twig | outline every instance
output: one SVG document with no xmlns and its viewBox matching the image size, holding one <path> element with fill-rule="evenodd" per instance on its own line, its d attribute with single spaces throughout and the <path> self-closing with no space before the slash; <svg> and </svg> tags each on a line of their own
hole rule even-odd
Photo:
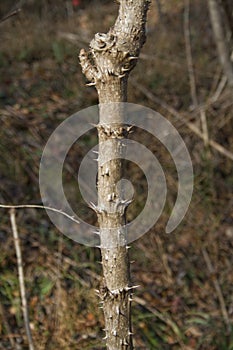
<svg viewBox="0 0 233 350">
<path fill-rule="evenodd" d="M 227 78 L 228 84 L 233 89 L 233 65 L 231 59 L 230 46 L 227 39 L 225 19 L 222 13 L 223 6 L 220 1 L 214 0 L 207 0 L 210 18 L 210 20 L 213 32 L 218 53 L 218 58 L 220 63 Z"/>
<path fill-rule="evenodd" d="M 8 205 L 0 204 L 0 208 L 13 209 L 23 209 L 28 208 L 43 209 L 52 211 L 60 214 L 68 218 L 74 222 L 77 223 L 81 223 L 73 217 L 59 209 L 54 208 L 46 206 L 38 205 L 33 205 L 35 204 L 29 205 Z"/>
<path fill-rule="evenodd" d="M 186 121 L 182 115 L 176 110 L 165 102 L 161 100 L 153 94 L 153 93 L 137 82 L 132 79 L 130 80 L 133 86 L 137 88 L 141 92 L 150 100 L 155 103 L 159 105 L 167 111 L 174 117 L 178 120 L 182 121 L 182 123 L 186 125 L 190 130 L 203 140 L 204 140 L 204 136 L 202 132 L 196 127 L 194 123 Z M 222 146 L 216 142 L 210 139 L 209 138 L 208 143 L 212 148 L 213 148 L 226 157 L 232 160 L 233 160 L 233 153 L 227 150 Z"/>
<path fill-rule="evenodd" d="M 227 328 L 228 333 L 229 332 L 231 327 L 230 326 L 230 322 L 224 299 L 221 288 L 217 279 L 215 278 L 214 277 L 213 282 L 219 302 L 221 309 L 222 315 Z M 202 253 L 208 269 L 210 274 L 212 274 L 214 273 L 214 269 L 208 253 L 206 249 L 204 248 L 202 248 Z"/>
<path fill-rule="evenodd" d="M 10 211 L 10 218 L 14 241 L 16 253 L 18 270 L 19 282 L 21 298 L 22 305 L 22 309 L 24 320 L 27 337 L 28 338 L 29 350 L 34 350 L 34 347 L 31 332 L 29 320 L 28 306 L 27 303 L 25 286 L 24 279 L 22 256 L 20 247 L 20 243 L 16 222 L 15 214 L 15 210 L 13 207 Z"/>
<path fill-rule="evenodd" d="M 227 77 L 224 75 L 223 75 L 220 81 L 214 94 L 210 99 L 214 102 L 216 102 L 221 94 L 223 90 L 226 85 L 227 81 Z"/>
<path fill-rule="evenodd" d="M 184 33 L 185 41 L 186 57 L 188 69 L 190 85 L 191 94 L 193 105 L 195 109 L 198 107 L 198 100 L 197 93 L 195 76 L 194 72 L 192 54 L 190 35 L 190 0 L 185 0 L 184 19 Z M 204 143 L 206 147 L 208 144 L 208 138 L 209 140 L 207 121 L 206 117 L 205 108 L 201 107 L 200 110 L 200 117 Z"/>
<path fill-rule="evenodd" d="M 203 136 L 203 140 L 206 147 L 208 144 L 209 137 L 208 128 L 206 114 L 205 108 L 203 107 L 201 107 L 200 110 L 200 117 L 202 129 Z"/>
<path fill-rule="evenodd" d="M 209 97 L 207 98 L 209 98 L 213 95 L 217 88 L 220 80 L 221 80 L 223 74 L 222 73 L 222 68 L 219 66 L 216 67 L 216 71 L 213 76 L 213 73 L 211 78 L 212 80 L 212 81 L 211 85 L 208 90 Z"/>
<path fill-rule="evenodd" d="M 54 331 L 55 335 L 56 333 L 58 334 L 61 318 L 62 315 L 61 310 L 62 289 L 61 284 L 61 279 L 62 275 L 61 273 L 63 257 L 62 250 L 63 252 L 63 235 L 60 234 L 58 243 L 57 260 L 57 277 L 56 284 L 57 290 L 55 304 L 56 304 L 55 315 L 55 320 Z"/>
<path fill-rule="evenodd" d="M 231 97 L 232 95 L 230 91 L 223 93 L 225 94 L 221 97 L 221 101 L 220 98 L 220 96 L 222 92 L 222 90 L 217 98 L 215 98 L 215 94 L 211 97 L 208 98 L 206 102 L 202 103 L 200 103 L 198 107 L 193 111 L 191 112 L 195 115 L 199 113 L 201 108 L 205 108 L 206 109 L 210 107 L 218 101 L 221 102 L 225 99 L 229 98 L 230 102 L 230 106 L 232 103 L 232 99 Z"/>
<path fill-rule="evenodd" d="M 17 9 L 11 12 L 1 19 L 0 22 L 1 23 L 14 16 L 18 14 L 21 10 L 20 8 Z"/>
</svg>

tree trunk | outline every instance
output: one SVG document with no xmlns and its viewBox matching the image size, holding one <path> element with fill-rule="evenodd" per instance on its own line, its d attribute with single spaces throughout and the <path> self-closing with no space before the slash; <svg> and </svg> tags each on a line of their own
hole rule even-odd
<svg viewBox="0 0 233 350">
<path fill-rule="evenodd" d="M 103 267 L 103 281 L 100 290 L 100 297 L 103 304 L 107 349 L 111 350 L 124 349 L 133 349 L 130 312 L 131 308 L 131 296 L 133 288 L 130 283 L 129 260 L 124 229 L 125 221 L 125 212 L 128 202 L 123 200 L 122 193 L 119 182 L 122 177 L 122 149 L 120 140 L 127 137 L 129 129 L 124 123 L 124 112 L 121 105 L 116 102 L 125 102 L 127 98 L 127 82 L 129 73 L 135 65 L 141 48 L 145 40 L 145 29 L 146 17 L 149 0 L 120 0 L 119 13 L 114 25 L 107 34 L 97 33 L 90 44 L 90 51 L 80 50 L 80 61 L 83 72 L 91 83 L 96 86 L 99 98 L 99 124 L 97 125 L 99 141 L 98 179 L 98 204 L 96 208 L 100 231 L 102 261 Z M 114 158 L 108 161 L 109 157 Z"/>
<path fill-rule="evenodd" d="M 217 0 L 208 0 L 208 2 L 210 17 L 213 30 L 218 51 L 218 56 L 224 72 L 228 81 L 229 87 L 230 85 L 233 89 L 233 65 L 230 56 L 230 52 L 225 33 L 221 14 L 221 8 Z"/>
</svg>

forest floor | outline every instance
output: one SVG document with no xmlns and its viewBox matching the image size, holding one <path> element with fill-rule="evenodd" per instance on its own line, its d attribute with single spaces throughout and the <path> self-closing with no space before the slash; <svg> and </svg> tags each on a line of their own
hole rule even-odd
<svg viewBox="0 0 233 350">
<path fill-rule="evenodd" d="M 233 350 L 233 253 L 233 198 L 232 194 L 233 180 L 232 162 L 226 151 L 233 152 L 233 108 L 232 93 L 226 85 L 218 62 L 206 5 L 201 1 L 193 0 L 190 10 L 190 32 L 198 105 L 194 106 L 191 98 L 184 37 L 184 10 L 182 2 L 170 0 L 163 7 L 163 14 L 158 17 L 157 8 L 153 1 L 149 14 L 147 40 L 136 68 L 131 74 L 128 100 L 151 108 L 161 113 L 176 127 L 186 144 L 192 159 L 194 170 L 194 189 L 192 201 L 184 220 L 170 236 L 164 232 L 177 192 L 177 176 L 175 167 L 167 150 L 156 140 L 144 132 L 136 132 L 134 137 L 151 150 L 159 160 L 166 174 L 168 193 L 164 212 L 153 229 L 133 244 L 130 250 L 132 281 L 141 287 L 136 290 L 133 305 L 133 325 L 135 349 Z M 95 32 L 105 32 L 114 22 L 117 12 L 117 3 L 91 1 L 68 18 L 60 9 L 63 3 L 58 1 L 54 8 L 46 7 L 46 11 L 27 8 L 15 17 L 1 23 L 0 81 L 0 204 L 41 204 L 38 176 L 40 160 L 46 141 L 55 128 L 70 115 L 98 102 L 94 87 L 87 87 L 78 62 L 78 53 L 82 47 L 87 48 Z M 104 349 L 103 317 L 96 292 L 101 278 L 100 249 L 75 244 L 55 228 L 44 211 L 32 209 L 17 210 L 17 222 L 21 243 L 32 334 L 36 349 Z M 29 349 L 22 315 L 14 243 L 7 209 L 0 209 L 0 349 Z M 92 224 L 95 220 L 93 213 L 81 200 L 76 181 L 70 172 L 64 171 L 66 194 L 73 205 Z M 70 150 L 66 163 L 76 172 L 82 158 L 97 141 L 96 134 L 92 132 L 81 138 L 80 143 Z M 145 203 L 144 177 L 133 167 L 128 166 L 128 176 L 137 186 L 138 197 L 130 214 L 132 219 Z M 202 127 L 200 113 L 201 109 L 207 120 L 209 138 L 216 143 L 205 146 L 203 140 L 194 129 L 200 131 Z M 216 144 L 223 146 L 220 153 L 216 148 Z"/>
</svg>

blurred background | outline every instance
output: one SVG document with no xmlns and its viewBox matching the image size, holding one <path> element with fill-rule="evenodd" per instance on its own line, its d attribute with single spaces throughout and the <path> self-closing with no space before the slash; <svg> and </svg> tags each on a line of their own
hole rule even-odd
<svg viewBox="0 0 233 350">
<path fill-rule="evenodd" d="M 174 125 L 183 137 L 191 156 L 194 169 L 194 193 L 188 213 L 177 229 L 171 235 L 165 234 L 165 227 L 175 202 L 177 191 L 177 174 L 172 159 L 160 142 L 143 131 L 135 130 L 131 137 L 147 146 L 158 158 L 166 174 L 168 193 L 164 212 L 153 229 L 133 244 L 130 250 L 132 282 L 138 286 L 133 304 L 133 326 L 136 349 L 184 349 L 233 350 L 233 279 L 232 268 L 233 226 L 232 197 L 233 179 L 233 127 L 232 89 L 228 86 L 219 60 L 209 14 L 207 1 L 153 0 L 148 14 L 147 39 L 136 67 L 132 72 L 129 81 L 128 101 L 144 105 L 158 111 Z M 41 204 L 38 180 L 40 158 L 47 140 L 56 127 L 73 113 L 98 102 L 95 89 L 87 86 L 78 61 L 80 48 L 87 48 L 95 32 L 105 32 L 114 24 L 118 8 L 117 1 L 57 0 L 27 0 L 19 2 L 0 0 L 0 20 L 5 18 L 20 7 L 21 11 L 0 23 L 0 202 L 4 204 Z M 23 209 L 17 211 L 17 221 L 21 244 L 32 334 L 36 349 L 104 349 L 103 316 L 96 293 L 101 279 L 100 251 L 76 244 L 57 231 L 43 210 Z M 8 211 L 0 208 L 0 349 L 28 349 L 26 334 L 22 314 L 15 252 Z M 88 223 L 95 223 L 96 217 L 82 200 L 76 180 L 76 175 L 82 158 L 97 142 L 97 135 L 94 129 L 84 136 L 69 152 L 64 170 L 64 185 L 66 194 L 73 207 Z M 143 208 L 146 198 L 146 181 L 139 168 L 126 162 L 126 174 L 135 186 L 135 200 L 129 209 L 128 219 L 132 220 Z M 229 26 L 225 28 L 228 47 L 232 51 L 232 33 Z"/>
</svg>

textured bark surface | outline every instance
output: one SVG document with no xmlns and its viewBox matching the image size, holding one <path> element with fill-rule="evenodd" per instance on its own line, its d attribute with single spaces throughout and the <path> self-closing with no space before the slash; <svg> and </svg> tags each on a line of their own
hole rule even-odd
<svg viewBox="0 0 233 350">
<path fill-rule="evenodd" d="M 218 1 L 216 0 L 208 0 L 209 11 L 210 15 L 211 22 L 214 34 L 218 52 L 219 59 L 223 69 L 224 73 L 225 74 L 228 81 L 229 87 L 230 85 L 233 89 L 233 64 L 230 57 L 230 49 L 229 49 L 225 33 L 222 16 L 221 6 L 220 6 Z"/>
<path fill-rule="evenodd" d="M 122 162 L 123 148 L 120 141 L 127 136 L 130 129 L 124 122 L 124 112 L 120 106 L 111 102 L 123 102 L 127 100 L 127 81 L 129 73 L 135 65 L 141 48 L 145 40 L 145 30 L 146 16 L 149 4 L 149 0 L 120 0 L 119 13 L 114 25 L 107 34 L 97 33 L 90 44 L 90 51 L 80 50 L 80 61 L 83 72 L 91 84 L 95 85 L 99 96 L 99 124 L 97 125 L 99 141 L 98 179 L 98 205 L 95 209 L 97 213 L 100 230 L 101 248 L 103 271 L 103 281 L 100 291 L 100 297 L 103 304 L 107 349 L 111 350 L 124 349 L 133 349 L 130 312 L 131 306 L 131 296 L 133 288 L 130 283 L 128 248 L 126 244 L 125 233 L 122 227 L 125 223 L 125 211 L 129 202 L 123 198 L 120 183 L 122 176 Z M 111 155 L 114 159 L 106 161 Z"/>
</svg>

